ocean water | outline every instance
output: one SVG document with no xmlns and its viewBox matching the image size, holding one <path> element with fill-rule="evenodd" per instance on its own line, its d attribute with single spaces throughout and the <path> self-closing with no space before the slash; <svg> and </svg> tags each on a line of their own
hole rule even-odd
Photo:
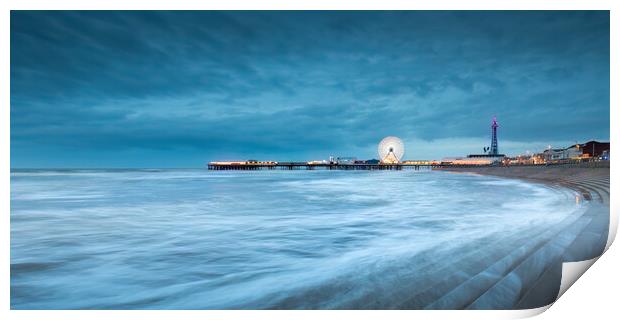
<svg viewBox="0 0 620 320">
<path fill-rule="evenodd" d="M 487 265 L 582 210 L 571 191 L 518 181 L 474 175 L 427 171 L 239 171 L 172 170 L 13 170 L 11 176 L 11 309 L 256 309 L 271 308 L 302 309 L 415 308 L 410 299 L 461 268 Z"/>
</svg>

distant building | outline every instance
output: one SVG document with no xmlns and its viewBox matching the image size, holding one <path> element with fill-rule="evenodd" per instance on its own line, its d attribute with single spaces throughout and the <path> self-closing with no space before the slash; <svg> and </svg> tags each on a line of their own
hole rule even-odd
<svg viewBox="0 0 620 320">
<path fill-rule="evenodd" d="M 481 157 L 472 157 L 471 156 L 464 157 L 445 158 L 441 160 L 441 164 L 464 165 L 489 165 L 499 163 L 504 158 L 502 157 L 488 156 L 484 157 L 480 156 Z"/>
<path fill-rule="evenodd" d="M 355 164 L 355 163 L 357 159 L 356 157 L 337 157 L 336 159 L 336 163 L 341 164 Z"/>
<path fill-rule="evenodd" d="M 407 160 L 402 162 L 404 163 L 402 164 L 413 165 L 437 165 L 441 163 L 440 161 L 434 160 Z"/>
<path fill-rule="evenodd" d="M 330 163 L 326 160 L 310 160 L 312 161 L 308 161 L 307 164 L 312 165 L 324 164 L 328 164 Z"/>
<path fill-rule="evenodd" d="M 604 151 L 601 156 L 601 159 L 604 160 L 610 160 L 610 153 L 607 149 L 607 151 Z"/>
<path fill-rule="evenodd" d="M 245 161 L 217 161 L 209 162 L 209 165 L 216 165 L 220 166 L 233 165 L 276 165 L 279 163 L 276 161 L 264 161 L 252 160 L 249 160 Z"/>
<path fill-rule="evenodd" d="M 244 164 L 249 165 L 273 165 L 278 163 L 275 161 L 262 161 L 250 159 L 251 160 L 247 160 Z"/>
<path fill-rule="evenodd" d="M 545 162 L 544 158 L 544 154 L 542 153 L 537 153 L 532 156 L 532 160 L 534 164 L 544 164 Z"/>
<path fill-rule="evenodd" d="M 518 155 L 520 156 L 512 157 L 507 157 L 501 162 L 505 165 L 528 165 L 535 164 L 535 157 L 530 155 Z"/>
<path fill-rule="evenodd" d="M 610 148 L 610 143 L 608 142 L 607 142 L 590 141 L 580 145 L 581 150 L 582 148 L 583 156 L 586 157 L 602 157 L 606 150 L 608 155 L 609 154 Z"/>
<path fill-rule="evenodd" d="M 543 158 L 546 162 L 559 160 L 563 160 L 565 155 L 565 149 L 547 149 L 543 151 Z"/>
<path fill-rule="evenodd" d="M 583 154 L 583 150 L 579 144 L 576 144 L 564 149 L 563 159 L 577 159 L 581 158 Z"/>
<path fill-rule="evenodd" d="M 582 144 L 576 144 L 563 149 L 548 149 L 543 151 L 542 156 L 545 162 L 563 161 L 570 160 L 577 160 L 585 158 L 602 158 L 609 155 L 610 143 L 608 142 L 589 141 L 589 142 Z"/>
</svg>

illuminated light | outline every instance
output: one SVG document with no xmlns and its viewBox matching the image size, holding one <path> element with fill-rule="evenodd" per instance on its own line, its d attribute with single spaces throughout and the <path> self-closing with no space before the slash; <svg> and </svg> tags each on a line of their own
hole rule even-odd
<svg viewBox="0 0 620 320">
<path fill-rule="evenodd" d="M 379 158 L 381 163 L 386 164 L 395 164 L 400 163 L 405 151 L 404 144 L 401 139 L 393 136 L 388 136 L 383 139 L 379 144 L 378 148 L 378 152 Z"/>
</svg>

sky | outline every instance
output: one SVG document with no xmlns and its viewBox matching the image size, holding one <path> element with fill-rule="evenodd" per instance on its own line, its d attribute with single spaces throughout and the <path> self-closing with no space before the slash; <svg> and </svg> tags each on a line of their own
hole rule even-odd
<svg viewBox="0 0 620 320">
<path fill-rule="evenodd" d="M 283 161 L 321 160 L 333 156 L 354 156 L 360 159 L 377 158 L 377 145 L 384 136 L 395 135 L 405 141 L 405 159 L 438 159 L 482 152 L 483 147 L 490 145 L 492 117 L 497 115 L 499 152 L 514 155 L 540 151 L 549 146 L 556 148 L 590 140 L 608 141 L 610 132 L 609 12 L 605 11 L 443 11 L 367 12 L 207 11 L 11 11 L 10 79 L 11 168 L 169 167 L 204 167 L 208 161 L 257 159 Z"/>
</svg>

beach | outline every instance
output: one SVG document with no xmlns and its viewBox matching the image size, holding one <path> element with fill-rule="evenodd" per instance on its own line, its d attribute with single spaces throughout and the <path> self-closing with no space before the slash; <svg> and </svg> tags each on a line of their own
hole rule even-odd
<svg viewBox="0 0 620 320">
<path fill-rule="evenodd" d="M 556 188 L 568 188 L 577 192 L 575 202 L 583 202 L 588 207 L 583 214 L 567 225 L 548 243 L 540 248 L 530 252 L 524 261 L 507 274 L 502 275 L 502 279 L 466 308 L 475 309 L 514 308 L 520 309 L 537 307 L 552 303 L 557 299 L 562 275 L 562 263 L 594 259 L 603 253 L 608 240 L 610 211 L 609 210 L 609 161 L 580 164 L 537 166 L 487 167 L 471 167 L 445 168 L 440 170 L 450 172 L 469 173 L 538 182 Z M 474 295 L 476 283 L 462 290 Z M 439 304 L 438 308 L 447 306 Z M 481 278 L 480 283 L 485 282 Z"/>
<path fill-rule="evenodd" d="M 455 172 L 466 172 L 500 177 L 521 179 L 548 184 L 549 185 L 566 187 L 574 190 L 580 193 L 585 200 L 594 200 L 609 206 L 610 172 L 609 161 L 603 161 L 597 162 L 578 164 L 556 165 L 543 166 L 539 165 L 533 166 L 526 166 L 490 167 L 486 166 L 480 167 L 447 167 L 439 169 L 440 170 Z"/>
</svg>

